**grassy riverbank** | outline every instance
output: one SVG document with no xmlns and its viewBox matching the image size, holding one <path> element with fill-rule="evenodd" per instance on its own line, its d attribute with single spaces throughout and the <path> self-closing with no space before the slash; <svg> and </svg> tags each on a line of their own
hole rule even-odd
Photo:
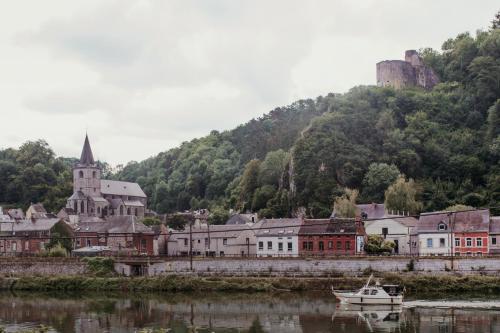
<svg viewBox="0 0 500 333">
<path fill-rule="evenodd" d="M 331 285 L 336 289 L 351 289 L 358 288 L 366 282 L 366 277 L 303 278 L 227 277 L 166 276 L 160 277 L 138 277 L 134 278 L 118 277 L 55 276 L 48 277 L 25 276 L 16 278 L 0 278 L 0 289 L 7 290 L 32 291 L 132 291 L 150 292 L 161 291 L 167 292 L 188 291 L 266 292 L 273 291 L 320 291 L 329 290 Z M 409 293 L 428 293 L 441 292 L 446 293 L 469 292 L 493 293 L 500 294 L 500 277 L 492 276 L 415 275 L 411 274 L 383 274 L 378 277 L 381 283 L 393 283 L 405 286 Z"/>
</svg>

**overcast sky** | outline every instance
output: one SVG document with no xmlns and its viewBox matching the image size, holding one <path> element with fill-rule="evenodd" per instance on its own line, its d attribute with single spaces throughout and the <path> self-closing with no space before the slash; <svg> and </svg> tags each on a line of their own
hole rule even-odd
<svg viewBox="0 0 500 333">
<path fill-rule="evenodd" d="M 46 139 L 58 155 L 77 157 L 80 153 L 86 129 L 96 158 L 115 164 L 144 159 L 175 146 L 184 141 L 207 134 L 213 129 L 222 130 L 229 129 L 280 106 L 287 105 L 300 98 L 312 98 L 332 92 L 344 92 L 356 85 L 375 84 L 375 63 L 381 60 L 402 58 L 405 50 L 430 46 L 439 49 L 444 40 L 461 32 L 487 28 L 499 6 L 498 0 L 465 1 L 457 0 L 435 1 L 370 0 L 280 1 L 203 1 L 123 1 L 87 0 L 78 1 L 56 0 L 18 0 L 0 2 L 0 148 L 17 147 L 27 140 Z"/>
</svg>

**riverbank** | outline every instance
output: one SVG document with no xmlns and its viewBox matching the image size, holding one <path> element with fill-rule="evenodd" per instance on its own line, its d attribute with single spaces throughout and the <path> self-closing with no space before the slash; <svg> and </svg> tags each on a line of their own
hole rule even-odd
<svg viewBox="0 0 500 333">
<path fill-rule="evenodd" d="M 168 275 L 170 276 L 140 277 L 129 278 L 125 277 L 62 276 L 38 276 L 6 277 L 0 278 L 0 290 L 27 291 L 86 291 L 165 292 L 175 292 L 179 291 L 194 292 L 218 291 L 229 292 L 267 292 L 290 291 L 329 291 L 332 285 L 334 289 L 355 289 L 361 287 L 366 281 L 366 277 L 299 278 L 283 277 L 279 278 L 269 277 L 209 277 Z M 470 276 L 437 275 L 395 274 L 388 273 L 375 275 L 382 283 L 403 285 L 409 294 L 420 293 L 470 293 L 475 292 L 500 294 L 500 276 Z"/>
</svg>

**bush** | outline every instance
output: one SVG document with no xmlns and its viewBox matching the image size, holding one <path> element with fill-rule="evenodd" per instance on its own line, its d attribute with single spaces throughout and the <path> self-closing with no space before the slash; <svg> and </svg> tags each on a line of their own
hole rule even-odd
<svg viewBox="0 0 500 333">
<path fill-rule="evenodd" d="M 89 271 L 93 274 L 97 276 L 108 276 L 113 275 L 116 273 L 114 269 L 114 261 L 112 258 L 100 257 L 86 257 L 81 260 L 88 264 Z"/>
<path fill-rule="evenodd" d="M 68 257 L 69 254 L 67 249 L 60 243 L 55 244 L 57 245 L 52 246 L 49 250 L 45 252 L 46 256 L 51 257 Z"/>
</svg>

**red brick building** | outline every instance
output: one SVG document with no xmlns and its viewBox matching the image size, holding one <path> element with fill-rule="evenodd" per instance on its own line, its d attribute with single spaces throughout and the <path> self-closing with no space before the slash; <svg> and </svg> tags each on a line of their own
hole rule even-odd
<svg viewBox="0 0 500 333">
<path fill-rule="evenodd" d="M 80 249 L 85 247 L 98 246 L 106 246 L 110 247 L 112 253 L 122 252 L 127 253 L 151 255 L 157 255 L 158 253 L 156 238 L 154 231 L 137 220 L 136 216 L 116 216 L 108 218 L 105 222 L 89 222 L 79 223 L 75 231 L 74 249 Z"/>
<path fill-rule="evenodd" d="M 489 254 L 489 221 L 490 217 L 489 210 L 474 210 L 476 211 L 456 212 L 450 216 L 451 224 L 453 231 L 453 241 L 452 245 L 454 256 L 461 256 L 466 255 L 470 256 L 485 255 Z"/>
<path fill-rule="evenodd" d="M 353 255 L 359 252 L 358 242 L 357 237 L 363 235 L 361 224 L 353 219 L 305 219 L 299 231 L 299 255 L 304 256 L 312 255 L 315 256 L 348 255 Z"/>
</svg>

